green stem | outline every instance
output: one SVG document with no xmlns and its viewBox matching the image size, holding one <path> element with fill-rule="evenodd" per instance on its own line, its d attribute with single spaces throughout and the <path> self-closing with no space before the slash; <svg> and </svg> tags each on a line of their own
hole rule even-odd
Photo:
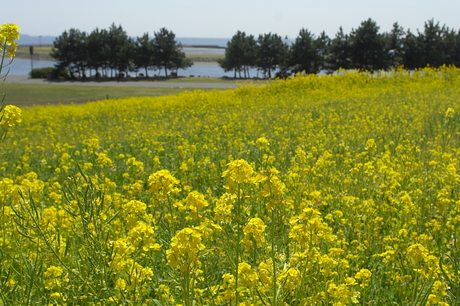
<svg viewBox="0 0 460 306">
<path fill-rule="evenodd" d="M 242 199 L 241 198 L 241 191 L 240 186 L 241 185 L 237 184 L 237 189 L 238 187 L 237 194 L 236 208 L 237 230 L 237 234 L 236 247 L 235 245 L 236 251 L 236 259 L 235 265 L 236 269 L 235 274 L 235 305 L 238 306 L 239 302 L 239 294 L 238 290 L 239 282 L 239 273 L 238 268 L 239 270 L 240 256 L 240 243 L 242 235 L 242 228 L 241 203 Z"/>
<path fill-rule="evenodd" d="M 190 273 L 186 271 L 184 273 L 184 300 L 185 306 L 190 306 L 190 281 L 189 277 Z M 187 267 L 190 268 L 190 267 L 191 266 Z M 189 270 L 188 268 L 187 270 Z"/>
<path fill-rule="evenodd" d="M 3 82 L 5 78 L 4 79 L 1 75 L 3 67 L 5 55 L 6 55 L 6 43 L 5 41 L 2 45 L 2 51 L 3 49 L 0 61 L 0 80 L 3 79 L 2 82 Z"/>
<path fill-rule="evenodd" d="M 277 305 L 277 277 L 275 259 L 275 210 L 273 207 L 272 211 L 271 222 L 271 232 L 272 230 L 271 237 L 271 253 L 273 269 L 273 286 L 272 284 L 273 290 L 273 305 Z"/>
<path fill-rule="evenodd" d="M 39 235 L 43 240 L 48 248 L 53 254 L 54 256 L 64 268 L 75 276 L 83 282 L 89 289 L 94 296 L 98 296 L 98 295 L 95 290 L 91 287 L 83 277 L 66 265 L 54 248 L 44 232 L 42 231 L 41 226 L 38 221 L 37 219 L 39 215 L 38 216 L 38 211 L 36 207 L 35 201 L 33 199 L 31 195 L 29 196 L 30 200 L 31 206 L 34 212 L 29 211 L 29 214 L 32 219 L 34 225 L 37 230 Z"/>
</svg>

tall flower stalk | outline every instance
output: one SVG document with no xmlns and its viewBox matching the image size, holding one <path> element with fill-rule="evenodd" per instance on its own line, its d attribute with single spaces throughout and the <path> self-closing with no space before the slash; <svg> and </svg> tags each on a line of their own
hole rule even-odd
<svg viewBox="0 0 460 306">
<path fill-rule="evenodd" d="M 15 55 L 17 48 L 17 43 L 15 42 L 20 36 L 18 31 L 19 27 L 14 24 L 5 24 L 0 27 L 0 83 L 4 82 L 8 74 L 2 74 L 3 68 L 11 64 Z M 17 123 L 21 122 L 21 111 L 18 107 L 11 105 L 5 105 L 5 93 L 2 93 L 0 97 L 0 141 L 5 139 L 9 127 L 10 127 Z M 5 58 L 10 59 L 9 63 L 5 64 Z"/>
</svg>

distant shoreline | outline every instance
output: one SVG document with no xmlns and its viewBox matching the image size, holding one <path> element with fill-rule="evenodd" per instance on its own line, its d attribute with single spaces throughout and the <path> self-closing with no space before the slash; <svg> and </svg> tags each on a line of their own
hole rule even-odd
<svg viewBox="0 0 460 306">
<path fill-rule="evenodd" d="M 56 61 L 48 54 L 37 53 L 33 54 L 33 60 L 42 61 Z M 15 54 L 15 58 L 20 59 L 30 60 L 31 58 L 31 57 L 30 53 L 26 52 L 16 52 Z"/>
<path fill-rule="evenodd" d="M 197 48 L 216 49 L 226 49 L 226 47 L 224 47 L 216 45 L 188 45 L 182 44 L 182 47 L 185 48 Z M 52 47 L 55 45 L 51 44 L 18 44 L 18 48 L 26 48 L 30 46 L 37 47 Z"/>
<path fill-rule="evenodd" d="M 201 48 L 207 46 L 222 48 L 226 47 L 231 38 L 220 38 L 186 37 L 175 37 L 176 41 L 187 47 L 197 46 Z M 38 36 L 34 36 L 21 33 L 21 37 L 18 42 L 19 46 L 22 47 L 35 46 L 39 47 L 48 46 L 52 46 L 54 42 L 59 36 L 43 36 L 45 35 Z M 136 37 L 132 36 L 131 38 L 136 40 Z"/>
<path fill-rule="evenodd" d="M 193 57 L 195 58 L 191 58 L 194 64 L 194 65 L 209 66 L 216 66 L 219 64 L 218 63 L 215 59 L 211 58 L 201 57 L 203 58 L 197 57 Z M 55 62 L 54 58 L 53 58 L 48 54 L 35 53 L 33 56 L 33 60 L 36 61 L 48 61 Z M 31 55 L 29 53 L 25 52 L 16 52 L 16 54 L 15 58 L 25 60 L 29 60 L 31 59 Z"/>
</svg>

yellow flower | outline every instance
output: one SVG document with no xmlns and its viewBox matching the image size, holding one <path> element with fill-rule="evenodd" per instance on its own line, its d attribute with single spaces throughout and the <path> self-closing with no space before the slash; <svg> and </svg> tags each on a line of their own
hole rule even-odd
<svg viewBox="0 0 460 306">
<path fill-rule="evenodd" d="M 254 287 L 258 277 L 256 272 L 248 263 L 243 262 L 238 264 L 238 269 L 240 283 L 238 284 L 244 287 Z"/>
<path fill-rule="evenodd" d="M 50 298 L 55 299 L 60 299 L 61 297 L 61 293 L 57 292 L 54 292 L 50 294 Z"/>
<path fill-rule="evenodd" d="M 215 216 L 215 220 L 218 221 L 227 222 L 231 221 L 232 211 L 234 207 L 235 199 L 235 195 L 228 193 L 224 193 L 217 201 L 214 210 Z"/>
<path fill-rule="evenodd" d="M 449 288 L 446 283 L 439 281 L 435 281 L 433 284 L 431 293 L 428 297 L 427 305 L 449 305 L 446 303 L 441 301 L 447 296 L 447 291 Z"/>
<path fill-rule="evenodd" d="M 153 227 L 143 222 L 138 222 L 136 226 L 129 231 L 128 235 L 131 242 L 133 246 L 137 247 L 142 241 L 142 247 L 143 251 L 147 251 L 151 249 L 157 251 L 162 247 L 159 244 L 155 242 L 154 237 L 155 235 Z"/>
<path fill-rule="evenodd" d="M 371 277 L 372 273 L 367 269 L 362 269 L 356 273 L 355 278 L 356 279 L 360 280 L 363 279 L 367 279 Z"/>
<path fill-rule="evenodd" d="M 300 215 L 292 217 L 289 222 L 291 226 L 289 233 L 289 237 L 293 239 L 302 244 L 311 243 L 317 243 L 321 240 L 330 241 L 336 240 L 336 236 L 332 234 L 332 230 L 323 220 L 320 216 L 321 214 L 317 209 L 311 208 L 305 208 Z"/>
<path fill-rule="evenodd" d="M 281 272 L 277 281 L 284 286 L 287 290 L 291 291 L 295 289 L 296 287 L 300 285 L 301 281 L 301 274 L 299 270 L 291 267 L 288 267 L 282 271 Z"/>
<path fill-rule="evenodd" d="M 121 278 L 118 278 L 115 283 L 115 289 L 118 290 L 122 291 L 126 289 L 127 284 L 125 280 Z"/>
<path fill-rule="evenodd" d="M 123 205 L 123 211 L 125 214 L 129 214 L 144 213 L 147 206 L 145 203 L 135 200 L 132 200 L 127 203 Z"/>
<path fill-rule="evenodd" d="M 16 125 L 14 124 L 19 123 L 22 121 L 21 116 L 21 109 L 13 105 L 6 105 L 5 107 L 0 114 L 0 125 L 6 127 Z"/>
<path fill-rule="evenodd" d="M 255 242 L 258 247 L 262 246 L 265 241 L 265 237 L 264 233 L 266 226 L 263 221 L 259 218 L 251 218 L 244 228 L 244 235 L 243 242 L 245 245 L 246 251 L 248 251 L 252 245 L 253 241 Z"/>
<path fill-rule="evenodd" d="M 222 276 L 223 282 L 223 287 L 226 288 L 232 288 L 235 284 L 235 278 L 232 274 L 226 273 Z"/>
<path fill-rule="evenodd" d="M 63 272 L 62 268 L 54 266 L 50 266 L 44 273 L 44 277 L 46 278 L 53 277 L 55 278 L 60 276 L 64 273 Z"/>
<path fill-rule="evenodd" d="M 445 118 L 453 118 L 455 113 L 455 110 L 452 108 L 448 108 L 445 113 Z"/>
<path fill-rule="evenodd" d="M 10 58 L 14 57 L 15 53 L 17 49 L 17 45 L 14 41 L 19 39 L 20 37 L 19 30 L 20 28 L 15 24 L 3 24 L 0 28 L 0 53 L 3 53 L 5 45 L 11 47 L 7 49 L 8 57 Z"/>
<path fill-rule="evenodd" d="M 224 171 L 222 176 L 228 178 L 233 181 L 237 183 L 250 183 L 253 175 L 254 171 L 252 167 L 247 161 L 240 159 L 239 160 L 235 160 L 231 162 L 226 166 L 228 166 L 227 170 Z"/>
<path fill-rule="evenodd" d="M 203 194 L 202 194 L 197 191 L 193 191 L 188 194 L 188 195 L 185 201 L 185 206 L 179 208 L 185 210 L 189 210 L 189 216 L 192 218 L 197 218 L 198 214 L 198 213 L 203 207 L 207 207 L 209 204 L 206 200 Z"/>
<path fill-rule="evenodd" d="M 428 251 L 423 245 L 419 244 L 413 244 L 407 248 L 407 255 L 412 262 L 415 263 L 422 261 L 428 255 Z"/>
<path fill-rule="evenodd" d="M 16 283 L 13 279 L 9 279 L 5 284 L 6 287 L 13 287 Z"/>
<path fill-rule="evenodd" d="M 181 270 L 188 273 L 190 269 L 197 265 L 201 264 L 198 257 L 199 252 L 205 249 L 205 247 L 202 243 L 202 235 L 197 229 L 193 228 L 184 228 L 175 234 L 175 235 L 171 240 L 171 248 L 166 252 L 169 265 L 172 267 L 176 267 Z"/>
<path fill-rule="evenodd" d="M 270 258 L 267 262 L 261 262 L 259 265 L 258 269 L 260 281 L 266 286 L 270 286 L 270 288 L 273 284 L 273 278 L 272 274 L 273 270 L 273 262 Z"/>
<path fill-rule="evenodd" d="M 45 286 L 44 287 L 49 290 L 60 287 L 61 285 L 61 281 L 58 277 L 62 276 L 63 272 L 62 268 L 54 266 L 50 266 L 43 274 L 45 278 L 44 284 Z M 63 280 L 65 282 L 69 280 L 65 276 Z"/>
<path fill-rule="evenodd" d="M 331 297 L 335 299 L 335 303 L 332 304 L 334 305 L 347 305 L 351 303 L 358 303 L 358 300 L 359 292 L 350 287 L 354 285 L 353 282 L 347 279 L 347 284 L 343 284 L 337 285 L 333 283 L 330 283 L 327 291 Z"/>
<path fill-rule="evenodd" d="M 261 137 L 256 140 L 256 147 L 261 151 L 267 150 L 270 144 L 267 138 L 265 137 Z"/>
<path fill-rule="evenodd" d="M 368 152 L 372 152 L 376 150 L 377 147 L 375 139 L 371 139 L 373 138 L 366 140 L 366 149 Z"/>
<path fill-rule="evenodd" d="M 97 157 L 98 156 L 96 160 L 102 166 L 113 166 L 113 161 L 108 157 L 106 153 L 96 153 Z"/>
<path fill-rule="evenodd" d="M 365 287 L 367 287 L 370 279 L 372 275 L 372 272 L 367 269 L 362 269 L 356 273 L 355 278 L 356 280 L 360 280 L 361 282 L 360 286 L 364 288 Z"/>
<path fill-rule="evenodd" d="M 180 190 L 176 186 L 181 182 L 173 176 L 171 174 L 168 170 L 160 170 L 150 175 L 148 179 L 148 185 L 151 192 L 154 193 L 155 197 L 160 200 L 164 200 L 170 192 L 176 193 Z"/>
</svg>

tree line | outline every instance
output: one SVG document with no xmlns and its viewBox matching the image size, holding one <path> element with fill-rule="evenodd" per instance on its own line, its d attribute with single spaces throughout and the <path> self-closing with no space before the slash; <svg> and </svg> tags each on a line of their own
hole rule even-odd
<svg viewBox="0 0 460 306">
<path fill-rule="evenodd" d="M 144 71 L 147 77 L 149 70 L 163 70 L 166 77 L 169 71 L 176 71 L 181 68 L 185 69 L 193 65 L 192 61 L 186 58 L 185 54 L 182 50 L 182 45 L 175 40 L 175 34 L 163 27 L 150 38 L 148 33 L 134 39 L 129 37 L 121 26 L 112 24 L 108 30 L 95 28 L 90 34 L 76 29 L 65 31 L 55 39 L 50 55 L 56 60 L 58 69 L 67 69 L 73 78 L 76 74 L 86 78 L 86 71 L 94 71 L 97 76 L 101 75 L 113 77 L 133 72 Z"/>
<path fill-rule="evenodd" d="M 330 72 L 340 69 L 385 70 L 401 66 L 410 70 L 427 66 L 438 67 L 444 65 L 454 65 L 460 68 L 460 31 L 456 31 L 431 20 L 425 22 L 423 30 L 413 34 L 410 30 L 405 31 L 398 23 L 394 23 L 392 29 L 389 33 L 379 33 L 380 28 L 375 21 L 369 19 L 362 22 L 359 27 L 346 34 L 341 27 L 334 38 L 330 38 L 323 32 L 316 36 L 306 29 L 301 29 L 298 35 L 292 43 L 278 35 L 270 33 L 259 35 L 257 39 L 252 35 L 248 35 L 244 32 L 238 31 L 227 44 L 224 58 L 219 61 L 219 65 L 227 72 L 234 71 L 234 77 L 249 77 L 250 68 L 256 68 L 270 79 L 275 71 L 277 77 L 284 77 L 297 73 L 317 73 L 321 71 Z"/>
<path fill-rule="evenodd" d="M 273 33 L 259 35 L 257 39 L 252 35 L 248 35 L 244 32 L 238 31 L 227 44 L 224 58 L 218 61 L 225 72 L 234 71 L 234 77 L 249 78 L 251 69 L 255 68 L 267 77 L 286 77 L 300 72 L 305 73 L 331 72 L 339 69 L 384 70 L 402 66 L 407 69 L 414 69 L 428 66 L 454 65 L 460 68 L 460 30 L 456 31 L 431 20 L 425 22 L 423 31 L 414 33 L 409 30 L 405 31 L 398 23 L 394 23 L 390 32 L 380 33 L 380 28 L 373 19 L 362 21 L 359 27 L 346 34 L 341 27 L 333 39 L 323 32 L 316 36 L 306 29 L 301 29 L 294 41 L 290 42 L 285 38 Z M 142 37 L 130 38 L 121 26 L 112 25 L 108 30 L 95 28 L 90 34 L 74 29 L 66 31 L 54 41 L 54 47 L 50 55 L 58 62 L 58 68 L 68 70 L 71 76 L 78 74 L 86 78 L 86 71 L 94 71 L 96 75 L 112 76 L 143 71 L 147 77 L 150 70 L 162 70 L 167 77 L 168 70 L 173 71 L 190 67 L 193 63 L 182 51 L 182 45 L 175 40 L 175 34 L 163 27 L 151 37 L 146 32 Z"/>
</svg>

